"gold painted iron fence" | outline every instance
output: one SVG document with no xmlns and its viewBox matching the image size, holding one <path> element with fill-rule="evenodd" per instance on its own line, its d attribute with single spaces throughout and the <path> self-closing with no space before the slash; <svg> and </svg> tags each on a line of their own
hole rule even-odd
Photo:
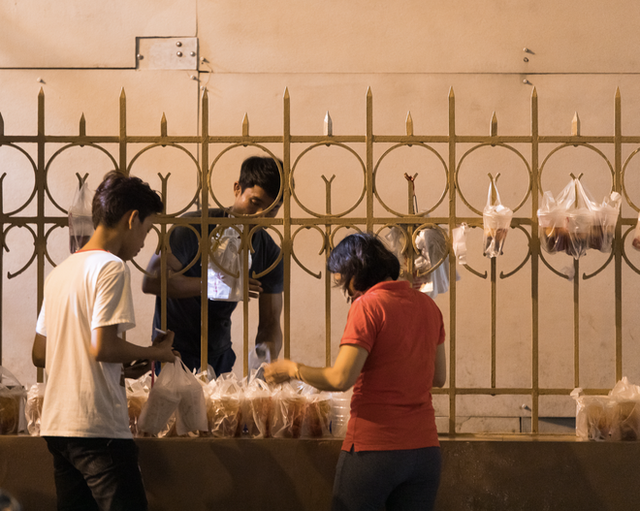
<svg viewBox="0 0 640 511">
<path fill-rule="evenodd" d="M 626 210 L 638 211 L 625 184 L 625 173 L 640 148 L 640 136 L 623 136 L 621 125 L 621 95 L 617 90 L 614 101 L 614 133 L 609 136 L 581 136 L 579 120 L 575 118 L 569 136 L 539 134 L 538 95 L 533 88 L 530 106 L 530 134 L 514 136 L 499 135 L 496 115 L 491 119 L 489 135 L 463 135 L 456 133 L 456 99 L 452 89 L 448 98 L 448 133 L 440 135 L 415 135 L 410 113 L 407 117 L 403 135 L 374 135 L 373 92 L 367 91 L 364 135 L 334 135 L 328 114 L 323 135 L 298 135 L 291 132 L 290 92 L 284 91 L 281 135 L 250 136 L 248 118 L 243 119 L 240 136 L 216 136 L 209 133 L 209 108 L 207 91 L 201 97 L 200 134 L 193 136 L 168 136 L 167 120 L 162 116 L 159 135 L 137 136 L 128 134 L 125 93 L 120 94 L 119 133 L 111 136 L 88 136 L 83 115 L 76 135 L 49 135 L 45 133 L 45 96 L 42 90 L 38 96 L 37 135 L 9 135 L 0 115 L 0 147 L 19 153 L 33 169 L 36 184 L 26 203 L 10 212 L 4 210 L 3 197 L 10 191 L 2 188 L 7 169 L 0 170 L 0 274 L 11 280 L 33 265 L 37 268 L 37 310 L 42 303 L 46 264 L 54 264 L 46 248 L 51 231 L 68 226 L 67 211 L 52 198 L 48 172 L 53 159 L 71 147 L 89 147 L 103 152 L 118 171 L 129 174 L 140 155 L 156 147 L 173 147 L 185 153 L 197 170 L 198 183 L 190 203 L 175 214 L 163 215 L 156 226 L 163 269 L 166 269 L 167 236 L 173 225 L 199 224 L 202 234 L 213 221 L 221 229 L 236 224 L 266 228 L 279 241 L 284 268 L 283 323 L 285 358 L 291 355 L 292 270 L 296 267 L 315 279 L 324 279 L 325 363 L 332 363 L 332 313 L 330 275 L 307 268 L 295 250 L 295 239 L 302 231 L 313 230 L 322 238 L 320 254 L 328 255 L 338 233 L 351 228 L 379 233 L 394 226 L 400 228 L 405 235 L 406 274 L 412 278 L 416 235 L 423 229 L 439 229 L 445 236 L 449 252 L 428 271 L 432 272 L 448 258 L 449 265 L 448 318 L 447 331 L 448 383 L 444 389 L 434 389 L 433 394 L 448 399 L 449 433 L 456 434 L 457 400 L 460 396 L 529 396 L 531 405 L 531 433 L 538 433 L 539 399 L 543 396 L 566 396 L 573 388 L 541 386 L 539 351 L 540 296 L 539 275 L 545 267 L 558 279 L 570 280 L 566 273 L 553 267 L 540 249 L 537 212 L 543 191 L 541 177 L 551 156 L 568 147 L 582 147 L 595 153 L 604 161 L 611 174 L 611 189 L 623 195 Z M 459 267 L 451 247 L 451 231 L 464 222 L 473 228 L 482 228 L 482 208 L 474 206 L 461 191 L 460 170 L 472 153 L 484 148 L 503 148 L 514 154 L 526 170 L 526 194 L 514 209 L 511 230 L 520 230 L 527 239 L 526 255 L 513 271 L 498 273 L 497 258 L 490 258 L 489 270 L 483 273 L 470 266 Z M 195 220 L 179 216 L 194 205 L 206 211 L 209 206 L 223 207 L 211 182 L 221 156 L 238 147 L 253 147 L 273 157 L 282 157 L 281 216 L 274 218 L 210 218 L 205 214 Z M 530 323 L 530 385 L 514 387 L 497 384 L 497 319 L 501 313 L 497 297 L 500 282 L 526 267 L 529 272 L 527 318 Z M 490 385 L 458 386 L 459 314 L 457 272 L 487 281 L 490 288 Z M 296 171 L 302 158 L 318 147 L 332 147 L 347 151 L 362 171 L 363 187 L 355 204 L 338 214 L 332 211 L 332 180 L 323 174 L 325 201 L 323 213 L 312 210 L 296 193 Z M 415 175 L 406 174 L 406 213 L 390 207 L 381 196 L 382 185 L 377 185 L 382 161 L 396 149 L 413 147 L 424 149 L 435 158 L 445 176 L 444 189 L 432 207 L 419 213 L 415 200 Z M 580 275 L 580 260 L 573 261 L 573 368 L 573 385 L 580 386 L 581 283 L 613 266 L 613 288 L 615 300 L 615 380 L 623 377 L 623 266 L 640 273 L 625 250 L 625 242 L 637 223 L 637 217 L 625 217 L 624 212 L 615 228 L 614 246 L 606 262 L 591 275 Z M 34 252 L 19 270 L 3 274 L 7 232 L 15 228 L 26 228 L 33 238 Z M 202 361 L 207 364 L 207 266 L 212 236 L 201 236 L 202 282 Z M 245 283 L 243 307 L 243 361 L 246 375 L 249 346 L 249 319 L 248 288 Z M 171 193 L 169 181 L 170 172 L 159 173 L 164 199 Z M 248 229 L 243 230 L 244 261 L 249 255 Z M 60 211 L 56 216 L 44 213 L 47 200 Z M 164 313 L 166 309 L 167 282 L 163 279 L 161 295 Z M 589 394 L 607 393 L 607 388 L 587 388 Z M 22 214 L 27 207 L 35 208 L 35 215 Z M 476 178 L 475 184 L 487 185 L 486 179 Z M 624 147 L 632 151 L 623 161 Z M 0 330 L 0 364 L 3 344 Z M 58 148 L 50 157 L 48 147 Z M 77 174 L 80 184 L 87 177 Z M 195 155 L 186 146 L 198 148 Z M 0 301 L 6 299 L 0 286 Z M 604 153 L 613 151 L 613 159 Z M 276 156 L 273 146 L 280 147 Z M 118 148 L 111 152 L 105 146 Z"/>
</svg>

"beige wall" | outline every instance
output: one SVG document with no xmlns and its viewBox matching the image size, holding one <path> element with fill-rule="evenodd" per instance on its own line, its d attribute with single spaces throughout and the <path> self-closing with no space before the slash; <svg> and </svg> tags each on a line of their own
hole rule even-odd
<svg viewBox="0 0 640 511">
<path fill-rule="evenodd" d="M 374 134 L 404 134 L 406 113 L 410 110 L 416 134 L 446 135 L 448 131 L 448 93 L 452 86 L 456 96 L 456 133 L 466 135 L 488 134 L 492 112 L 497 112 L 500 135 L 527 135 L 530 131 L 530 99 L 533 84 L 540 98 L 540 135 L 569 135 L 574 112 L 579 112 L 583 135 L 613 135 L 614 93 L 619 86 L 623 103 L 622 134 L 640 135 L 638 65 L 638 3 L 631 1 L 481 1 L 315 2 L 278 0 L 274 2 L 166 0 L 96 3 L 77 0 L 0 2 L 0 107 L 6 135 L 30 135 L 36 132 L 38 90 L 46 93 L 46 134 L 76 134 L 81 113 L 87 118 L 87 134 L 116 135 L 118 131 L 118 99 L 122 87 L 126 90 L 128 134 L 159 135 L 161 114 L 166 113 L 169 135 L 198 134 L 200 86 L 209 90 L 211 135 L 240 135 L 242 118 L 247 112 L 252 135 L 281 135 L 283 122 L 282 97 L 286 86 L 291 94 L 291 131 L 298 135 L 321 135 L 326 111 L 331 113 L 335 135 L 364 135 L 365 92 L 371 86 L 374 104 Z M 29 358 L 36 313 L 36 271 L 33 265 L 17 278 L 7 280 L 7 272 L 17 272 L 29 259 L 33 249 L 32 235 L 17 227 L 9 232 L 3 264 L 3 363 L 27 385 L 36 379 Z M 615 337 L 612 266 L 581 286 L 581 386 L 607 389 L 615 383 Z M 573 324 L 572 285 L 541 266 L 540 281 L 540 386 L 573 388 Z M 530 274 L 528 267 L 499 284 L 497 386 L 528 387 L 531 383 L 531 325 Z M 490 374 L 489 327 L 489 283 L 461 269 L 458 291 L 457 386 L 487 386 Z M 323 285 L 293 265 L 291 356 L 311 365 L 324 363 Z M 527 190 L 521 163 L 509 152 L 486 149 L 472 155 L 461 172 L 461 187 L 477 209 L 484 207 L 488 172 L 501 172 L 502 194 L 507 205 L 516 204 Z M 383 199 L 398 209 L 406 208 L 405 172 L 418 173 L 417 192 L 421 209 L 436 201 L 446 183 L 440 166 L 417 150 L 405 148 L 387 161 Z M 357 168 L 343 153 L 323 149 L 300 165 L 300 197 L 317 207 L 323 207 L 321 174 L 336 174 L 334 208 L 345 209 L 359 194 L 352 190 L 362 182 Z M 169 211 L 177 211 L 189 201 L 197 182 L 187 157 L 164 149 L 141 157 L 134 171 L 160 189 L 157 172 L 172 173 Z M 56 159 L 50 167 L 49 186 L 57 203 L 67 208 L 72 198 L 76 172 L 89 172 L 93 189 L 112 164 L 103 154 L 75 148 Z M 599 200 L 611 187 L 607 166 L 582 147 L 550 160 L 541 184 L 557 193 L 572 173 L 585 172 L 584 182 Z M 640 384 L 637 342 L 637 275 L 625 266 L 623 294 L 623 373 Z M 33 186 L 33 171 L 16 152 L 0 146 L 0 172 L 4 172 L 4 211 L 15 209 L 27 199 Z M 458 415 L 527 416 L 520 406 L 528 397 L 459 398 Z M 163 54 L 135 59 L 149 41 L 135 38 L 197 38 L 200 61 L 196 70 L 175 59 L 172 40 Z M 138 326 L 129 339 L 142 344 L 149 338 L 152 300 L 140 292 L 140 274 L 134 271 Z M 506 272 L 516 267 L 527 253 L 526 238 L 513 232 L 497 267 Z M 249 148 L 221 162 L 220 199 L 228 203 L 240 156 L 257 152 Z M 321 271 L 324 256 L 318 256 L 319 241 L 311 235 L 295 248 L 314 271 Z M 574 406 L 568 398 L 542 398 L 540 415 L 572 415 Z M 499 418 L 489 422 L 462 419 L 459 430 L 517 428 L 517 421 Z M 347 308 L 334 293 L 333 355 L 338 344 Z M 480 252 L 480 233 L 472 233 L 470 264 L 483 273 L 490 265 Z M 66 231 L 57 230 L 50 237 L 50 252 L 55 262 L 66 256 Z M 636 161 L 630 163 L 626 183 L 632 202 L 640 204 Z M 580 265 L 589 274 L 607 260 L 602 254 L 588 255 Z M 137 263 L 144 267 L 157 239 L 151 237 Z M 548 260 L 559 271 L 571 261 L 555 255 Z M 235 315 L 234 340 L 242 339 L 241 321 Z M 437 299 L 448 319 L 448 294 Z M 440 413 L 447 414 L 446 398 L 437 398 Z M 447 216 L 446 200 L 432 215 Z M 622 217 L 633 218 L 637 213 L 626 204 Z M 639 267 L 639 258 L 629 249 L 629 259 Z M 613 162 L 613 147 L 601 148 Z M 460 201 L 459 215 L 471 214 Z M 636 148 L 625 146 L 623 160 Z M 33 205 L 20 214 L 34 215 Z M 303 150 L 295 147 L 292 160 Z"/>
</svg>

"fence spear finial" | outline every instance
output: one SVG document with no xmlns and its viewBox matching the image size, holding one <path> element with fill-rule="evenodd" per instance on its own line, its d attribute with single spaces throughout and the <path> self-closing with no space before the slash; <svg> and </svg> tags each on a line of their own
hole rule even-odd
<svg viewBox="0 0 640 511">
<path fill-rule="evenodd" d="M 332 130 L 332 119 L 328 110 L 327 111 L 324 120 L 324 135 L 327 136 L 331 136 L 333 135 Z"/>
<path fill-rule="evenodd" d="M 413 122 L 412 117 L 410 111 L 408 111 L 405 123 L 406 132 L 407 136 L 413 136 L 414 132 L 413 131 Z"/>
<path fill-rule="evenodd" d="M 580 120 L 577 112 L 576 111 L 574 117 L 572 121 L 571 134 L 573 136 L 580 136 Z"/>
<path fill-rule="evenodd" d="M 490 136 L 493 137 L 497 136 L 498 127 L 498 123 L 497 118 L 495 111 L 494 111 L 491 119 L 490 128 Z"/>
<path fill-rule="evenodd" d="M 79 123 L 79 136 L 83 137 L 86 136 L 86 122 L 85 117 L 83 112 L 82 114 Z"/>
<path fill-rule="evenodd" d="M 163 137 L 167 137 L 167 120 L 164 111 L 161 120 L 161 136 Z"/>
<path fill-rule="evenodd" d="M 242 123 L 242 136 L 244 137 L 248 137 L 249 135 L 249 122 L 248 115 L 245 111 L 245 114 Z"/>
</svg>

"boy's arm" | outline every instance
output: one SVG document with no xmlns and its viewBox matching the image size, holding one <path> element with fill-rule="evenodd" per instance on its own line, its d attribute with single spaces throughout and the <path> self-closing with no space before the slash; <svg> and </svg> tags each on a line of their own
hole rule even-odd
<svg viewBox="0 0 640 511">
<path fill-rule="evenodd" d="M 166 253 L 167 274 L 164 276 L 167 280 L 167 296 L 170 298 L 187 298 L 201 295 L 201 279 L 197 277 L 191 277 L 175 274 L 182 270 L 183 266 L 179 260 L 171 253 Z M 143 292 L 147 294 L 151 294 L 159 296 L 161 293 L 161 258 L 159 254 L 154 254 L 151 259 L 148 265 L 143 279 L 142 288 Z"/>
<path fill-rule="evenodd" d="M 157 336 L 153 346 L 149 347 L 140 346 L 127 342 L 117 336 L 117 325 L 111 325 L 103 327 L 99 327 L 92 330 L 91 343 L 91 352 L 97 362 L 118 363 L 129 363 L 134 361 L 147 359 L 162 362 L 174 362 L 175 356 L 172 351 L 172 346 L 174 333 L 170 331 L 165 334 L 161 334 Z"/>
<path fill-rule="evenodd" d="M 46 337 L 40 334 L 36 333 L 32 349 L 32 361 L 35 366 L 41 368 L 45 368 L 46 352 Z"/>
<path fill-rule="evenodd" d="M 280 324 L 280 318 L 283 304 L 282 293 L 261 293 L 259 296 L 259 320 L 258 329 L 255 341 L 256 346 L 262 343 L 267 345 L 270 351 L 271 356 L 271 360 L 275 361 L 281 349 L 283 336 Z"/>
</svg>

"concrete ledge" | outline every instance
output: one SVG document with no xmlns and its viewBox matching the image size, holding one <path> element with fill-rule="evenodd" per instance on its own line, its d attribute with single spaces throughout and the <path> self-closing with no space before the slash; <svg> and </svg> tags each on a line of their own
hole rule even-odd
<svg viewBox="0 0 640 511">
<path fill-rule="evenodd" d="M 637 483 L 637 467 L 640 456 L 640 443 L 610 443 L 576 442 L 574 437 L 497 436 L 442 438 L 443 472 L 437 507 L 438 511 L 487 510 L 495 511 L 535 510 L 636 510 L 640 501 L 640 487 Z M 340 440 L 234 439 L 138 439 L 140 462 L 148 492 L 151 511 L 247 510 L 328 510 L 335 467 L 341 444 Z M 51 457 L 43 439 L 19 436 L 0 437 L 0 488 L 6 489 L 21 501 L 25 511 L 55 511 L 55 492 Z"/>
</svg>

